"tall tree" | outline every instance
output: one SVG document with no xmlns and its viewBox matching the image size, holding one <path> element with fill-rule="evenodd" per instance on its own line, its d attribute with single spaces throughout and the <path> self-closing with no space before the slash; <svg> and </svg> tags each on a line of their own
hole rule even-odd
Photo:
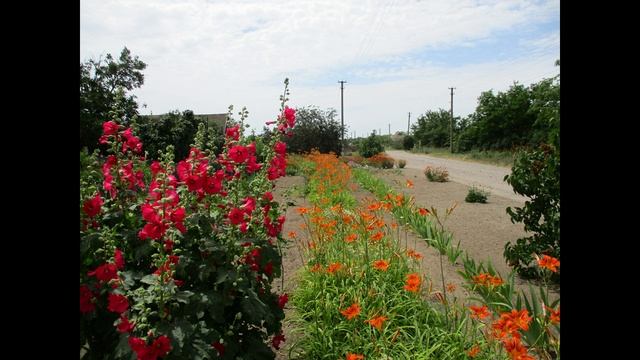
<svg viewBox="0 0 640 360">
<path fill-rule="evenodd" d="M 413 133 L 416 140 L 420 140 L 422 145 L 437 147 L 444 147 L 449 145 L 450 129 L 450 123 L 451 121 L 450 112 L 439 108 L 438 112 L 429 110 L 418 118 L 416 122 L 412 126 Z"/>
<path fill-rule="evenodd" d="M 105 59 L 89 60 L 80 64 L 80 149 L 86 147 L 91 151 L 96 147 L 101 133 L 101 124 L 107 120 L 108 114 L 114 103 L 117 90 L 130 91 L 143 85 L 144 77 L 142 72 L 147 66 L 136 56 L 132 56 L 130 51 L 125 46 L 118 59 L 113 58 L 111 54 L 107 54 Z M 126 94 L 124 101 L 125 122 L 131 119 L 137 112 L 138 105 L 135 100 L 135 96 L 131 94 Z"/>
</svg>

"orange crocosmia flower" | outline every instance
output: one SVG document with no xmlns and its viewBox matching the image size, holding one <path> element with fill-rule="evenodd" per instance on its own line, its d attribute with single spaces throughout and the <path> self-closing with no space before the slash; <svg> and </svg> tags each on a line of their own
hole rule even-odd
<svg viewBox="0 0 640 360">
<path fill-rule="evenodd" d="M 380 209 L 381 208 L 381 204 L 378 202 L 370 204 L 367 208 L 367 210 L 372 211 L 376 211 Z"/>
<path fill-rule="evenodd" d="M 407 188 L 412 188 L 414 187 L 414 183 L 410 180 L 409 181 L 407 178 L 406 183 Z"/>
<path fill-rule="evenodd" d="M 527 331 L 529 326 L 528 326 L 532 318 L 532 317 L 528 315 L 528 311 L 525 309 L 518 311 L 514 309 L 514 310 L 511 311 L 510 315 L 511 319 L 516 326 L 520 329 Z"/>
<path fill-rule="evenodd" d="M 378 260 L 374 262 L 374 268 L 378 270 L 385 271 L 387 270 L 389 266 L 389 262 L 384 260 Z"/>
<path fill-rule="evenodd" d="M 296 211 L 301 215 L 306 214 L 308 211 L 308 209 L 304 207 L 300 207 L 302 208 L 297 208 Z"/>
<path fill-rule="evenodd" d="M 382 329 L 383 322 L 387 320 L 388 318 L 384 316 L 380 316 L 364 321 L 367 323 L 381 331 Z"/>
<path fill-rule="evenodd" d="M 494 286 L 499 286 L 503 284 L 505 282 L 502 279 L 496 276 L 490 278 L 490 284 Z"/>
<path fill-rule="evenodd" d="M 472 306 L 474 305 L 468 307 L 473 312 L 471 315 L 472 318 L 483 319 L 489 316 L 490 316 L 490 314 L 486 305 L 480 306 Z"/>
<path fill-rule="evenodd" d="M 293 239 L 297 238 L 297 233 L 294 231 L 290 231 L 288 234 L 288 236 L 291 238 L 295 238 Z"/>
<path fill-rule="evenodd" d="M 545 307 L 550 313 L 550 319 L 551 323 L 558 324 L 560 323 L 560 309 L 559 307 L 557 311 L 551 308 L 545 306 Z"/>
<path fill-rule="evenodd" d="M 545 268 L 553 272 L 557 272 L 557 267 L 560 266 L 560 261 L 557 259 L 553 257 L 547 255 L 543 255 L 543 257 L 537 261 L 540 267 Z"/>
<path fill-rule="evenodd" d="M 414 250 L 412 249 L 411 249 L 407 251 L 407 255 L 413 258 L 417 259 L 421 259 L 422 257 L 422 255 Z"/>
<path fill-rule="evenodd" d="M 452 283 L 450 283 L 446 285 L 446 291 L 447 291 L 451 293 L 455 291 L 456 287 L 456 285 Z"/>
<path fill-rule="evenodd" d="M 423 208 L 419 208 L 418 210 L 420 215 L 423 216 L 425 216 L 429 214 L 429 211 L 427 209 Z"/>
<path fill-rule="evenodd" d="M 370 238 L 374 241 L 377 241 L 381 239 L 384 235 L 384 233 L 382 232 L 377 232 Z"/>
<path fill-rule="evenodd" d="M 307 227 L 307 225 L 303 223 L 302 222 L 299 226 L 301 230 L 305 230 Z"/>
<path fill-rule="evenodd" d="M 346 358 L 346 360 L 363 360 L 364 358 L 364 356 L 359 354 L 347 353 Z"/>
<path fill-rule="evenodd" d="M 476 344 L 467 352 L 467 355 L 473 358 L 477 356 L 480 351 L 480 347 Z"/>
<path fill-rule="evenodd" d="M 341 263 L 337 262 L 329 265 L 328 268 L 327 272 L 332 274 L 339 270 L 342 266 Z"/>
<path fill-rule="evenodd" d="M 309 243 L 308 241 L 308 245 L 310 249 L 315 249 L 316 247 L 316 245 L 314 241 L 310 241 Z"/>
<path fill-rule="evenodd" d="M 405 284 L 404 289 L 405 289 L 411 292 L 417 292 L 419 289 L 419 285 L 420 287 L 421 280 L 420 276 L 416 273 L 412 273 L 407 275 Z"/>
<path fill-rule="evenodd" d="M 349 320 L 350 320 L 358 315 L 359 315 L 361 309 L 359 305 L 357 303 L 353 303 L 351 306 L 346 309 L 341 311 L 341 314 L 345 316 Z"/>
<path fill-rule="evenodd" d="M 398 224 L 394 222 L 391 224 L 391 228 L 395 230 L 396 228 L 397 230 Z"/>
<path fill-rule="evenodd" d="M 349 215 L 344 215 L 343 214 L 342 219 L 345 224 L 350 224 L 352 221 L 352 217 Z"/>
<path fill-rule="evenodd" d="M 345 237 L 345 241 L 348 243 L 354 242 L 357 238 L 357 234 L 352 234 L 354 233 L 350 234 Z"/>
</svg>

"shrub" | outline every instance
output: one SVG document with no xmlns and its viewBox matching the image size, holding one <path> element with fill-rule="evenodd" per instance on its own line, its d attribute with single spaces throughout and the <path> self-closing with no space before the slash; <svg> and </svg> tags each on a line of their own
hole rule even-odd
<svg viewBox="0 0 640 360">
<path fill-rule="evenodd" d="M 308 106 L 296 109 L 296 126 L 294 131 L 295 136 L 284 139 L 289 153 L 308 153 L 315 149 L 323 153 L 327 153 L 332 152 L 339 155 L 341 154 L 341 143 L 342 127 L 340 123 L 336 118 L 337 113 L 335 109 L 322 110 L 315 107 Z"/>
<path fill-rule="evenodd" d="M 403 149 L 406 150 L 412 150 L 415 144 L 415 140 L 413 136 L 408 135 L 404 137 L 403 142 Z"/>
<path fill-rule="evenodd" d="M 395 160 L 392 158 L 382 153 L 373 156 L 366 160 L 366 163 L 371 166 L 378 168 L 389 169 L 393 168 Z"/>
<path fill-rule="evenodd" d="M 384 148 L 378 137 L 373 133 L 361 142 L 359 150 L 361 156 L 368 158 L 383 152 Z"/>
<path fill-rule="evenodd" d="M 279 139 L 295 123 L 295 110 L 286 107 L 284 98 L 278 120 L 281 131 L 261 150 L 244 138 L 241 127 L 233 123 L 227 130 L 221 157 L 204 148 L 202 133 L 195 134 L 197 140 L 187 158 L 175 164 L 171 148 L 150 165 L 143 158 L 143 144 L 131 129 L 119 123 L 119 118 L 104 123 L 101 141 L 108 149 L 108 157 L 83 156 L 87 169 L 81 179 L 80 194 L 80 345 L 90 359 L 173 359 L 208 359 L 223 358 L 274 359 L 273 347 L 277 348 L 282 339 L 283 308 L 287 298 L 272 292 L 271 281 L 281 274 L 281 258 L 278 243 L 282 241 L 281 230 L 285 219 L 271 194 L 272 182 L 285 174 L 284 144 Z M 148 169 L 150 179 L 143 176 Z"/>
<path fill-rule="evenodd" d="M 434 182 L 444 182 L 448 181 L 448 172 L 445 168 L 439 167 L 435 167 L 427 166 L 424 171 L 425 174 L 428 180 Z"/>
<path fill-rule="evenodd" d="M 489 193 L 475 186 L 472 186 L 469 190 L 467 196 L 465 197 L 465 201 L 471 203 L 486 203 Z"/>
<path fill-rule="evenodd" d="M 516 244 L 506 243 L 504 252 L 505 260 L 521 275 L 527 277 L 533 277 L 538 275 L 534 255 L 548 255 L 560 260 L 560 154 L 556 148 L 547 145 L 543 145 L 532 151 L 522 151 L 517 154 L 510 175 L 505 176 L 505 181 L 511 185 L 516 193 L 526 196 L 530 198 L 523 207 L 507 208 L 507 212 L 511 217 L 512 222 L 522 222 L 525 226 L 525 231 L 532 232 L 533 236 L 517 239 Z M 552 280 L 558 280 L 560 276 L 556 276 Z"/>
<path fill-rule="evenodd" d="M 406 160 L 400 159 L 401 160 L 397 160 L 397 167 L 400 168 L 405 168 L 406 164 Z"/>
</svg>

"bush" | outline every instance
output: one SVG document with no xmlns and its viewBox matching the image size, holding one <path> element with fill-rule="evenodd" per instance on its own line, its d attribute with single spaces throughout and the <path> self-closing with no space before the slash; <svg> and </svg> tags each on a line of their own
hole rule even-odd
<svg viewBox="0 0 640 360">
<path fill-rule="evenodd" d="M 134 132 L 115 119 L 103 124 L 103 142 L 109 150 L 107 158 L 80 155 L 87 168 L 80 182 L 80 346 L 90 359 L 171 359 L 208 359 L 223 358 L 272 359 L 282 339 L 283 308 L 288 298 L 272 292 L 271 282 L 281 274 L 281 256 L 278 250 L 284 218 L 270 191 L 274 180 L 285 174 L 284 144 L 278 139 L 295 120 L 294 110 L 286 108 L 283 100 L 279 122 L 283 130 L 261 149 L 242 136 L 242 128 L 238 125 L 227 128 L 223 153 L 219 158 L 212 152 L 203 149 L 203 126 L 187 159 L 174 163 L 172 149 L 168 149 L 159 160 L 150 164 L 142 158 L 143 145 Z M 149 171 L 149 179 L 145 179 L 144 171 Z"/>
<path fill-rule="evenodd" d="M 415 140 L 413 136 L 408 135 L 404 137 L 403 142 L 403 149 L 406 150 L 412 150 L 415 144 Z"/>
<path fill-rule="evenodd" d="M 366 163 L 371 166 L 378 168 L 389 169 L 393 168 L 395 160 L 392 158 L 382 153 L 373 156 L 366 160 Z"/>
<path fill-rule="evenodd" d="M 397 161 L 397 167 L 400 168 L 404 168 L 406 165 L 406 161 L 402 159 L 398 160 Z"/>
<path fill-rule="evenodd" d="M 465 201 L 471 203 L 485 203 L 487 202 L 487 198 L 489 194 L 487 191 L 482 190 L 476 186 L 472 186 L 469 190 L 467 196 L 465 197 Z"/>
<path fill-rule="evenodd" d="M 339 155 L 342 153 L 341 144 L 342 126 L 336 118 L 336 109 L 321 110 L 315 107 L 305 107 L 296 109 L 296 126 L 294 132 L 295 136 L 283 139 L 287 146 L 288 153 L 308 153 L 315 149 L 323 153 L 328 153 L 332 152 Z"/>
<path fill-rule="evenodd" d="M 427 166 L 424 171 L 425 174 L 428 180 L 434 182 L 447 182 L 448 180 L 448 172 L 445 168 L 439 167 L 433 168 L 435 167 Z"/>
<path fill-rule="evenodd" d="M 534 254 L 541 256 L 548 255 L 560 260 L 560 154 L 556 148 L 547 145 L 543 145 L 532 151 L 522 151 L 517 154 L 510 175 L 505 176 L 505 181 L 511 185 L 516 193 L 530 198 L 523 207 L 513 208 L 509 207 L 505 210 L 511 217 L 512 222 L 522 222 L 525 226 L 525 231 L 534 233 L 533 236 L 517 239 L 516 244 L 506 243 L 504 252 L 505 260 L 523 277 L 534 277 L 538 275 L 537 264 L 534 260 Z M 553 280 L 559 280 L 558 276 Z"/>
<path fill-rule="evenodd" d="M 368 158 L 383 152 L 384 148 L 378 137 L 373 133 L 361 142 L 359 150 L 361 156 Z"/>
</svg>

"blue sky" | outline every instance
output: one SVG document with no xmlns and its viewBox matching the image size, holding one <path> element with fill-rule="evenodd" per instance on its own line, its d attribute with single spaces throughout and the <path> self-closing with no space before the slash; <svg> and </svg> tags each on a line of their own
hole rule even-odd
<svg viewBox="0 0 640 360">
<path fill-rule="evenodd" d="M 449 87 L 455 87 L 454 116 L 465 116 L 474 111 L 481 91 L 505 91 L 515 80 L 526 85 L 557 74 L 560 69 L 553 64 L 559 57 L 559 1 L 497 1 L 333 0 L 293 1 L 267 0 L 207 1 L 104 1 L 81 0 L 81 61 L 119 52 L 125 46 L 147 64 L 144 87 L 135 91 L 143 114 L 190 109 L 198 113 L 224 113 L 232 103 L 237 110 L 246 105 L 250 114 L 248 123 L 257 130 L 277 115 L 284 77 L 290 78 L 290 107 L 312 105 L 340 110 L 340 80 L 345 80 L 345 123 L 360 136 L 377 129 L 406 130 L 407 113 L 412 112 L 412 121 L 426 110 L 449 109 Z"/>
</svg>

